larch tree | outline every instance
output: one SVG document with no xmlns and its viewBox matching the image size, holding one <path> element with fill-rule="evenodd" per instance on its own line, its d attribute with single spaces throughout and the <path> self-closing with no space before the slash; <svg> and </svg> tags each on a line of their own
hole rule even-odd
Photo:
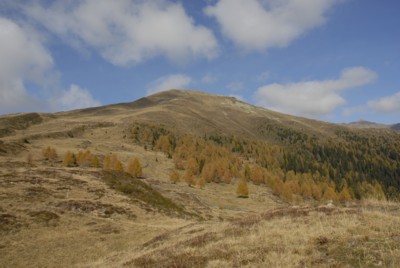
<svg viewBox="0 0 400 268">
<path fill-rule="evenodd" d="M 114 161 L 113 170 L 119 172 L 123 172 L 124 170 L 124 168 L 122 162 L 118 159 L 117 159 Z"/>
<path fill-rule="evenodd" d="M 127 168 L 127 173 L 131 174 L 133 176 L 138 178 L 143 176 L 143 173 L 141 164 L 139 160 L 140 159 L 135 158 L 130 160 L 128 165 Z"/>
<path fill-rule="evenodd" d="M 64 166 L 69 167 L 73 167 L 77 166 L 77 162 L 75 154 L 69 151 L 68 150 L 64 156 L 63 163 Z"/>
<path fill-rule="evenodd" d="M 103 160 L 103 169 L 106 170 L 111 170 L 111 159 L 110 155 L 106 155 Z"/>
<path fill-rule="evenodd" d="M 179 182 L 180 180 L 180 176 L 177 170 L 176 171 L 175 169 L 171 171 L 169 175 L 169 178 L 172 183 L 174 183 L 174 184 Z"/>
<path fill-rule="evenodd" d="M 58 157 L 58 155 L 55 149 L 49 146 L 47 148 L 42 150 L 42 154 L 45 159 L 46 160 L 55 161 Z"/>
<path fill-rule="evenodd" d="M 200 177 L 197 181 L 197 185 L 202 189 L 203 189 L 206 183 L 206 180 L 202 177 Z"/>
<path fill-rule="evenodd" d="M 246 179 L 242 178 L 243 179 L 240 179 L 238 184 L 237 187 L 236 191 L 237 197 L 242 198 L 248 198 L 249 192 L 247 183 Z"/>
</svg>

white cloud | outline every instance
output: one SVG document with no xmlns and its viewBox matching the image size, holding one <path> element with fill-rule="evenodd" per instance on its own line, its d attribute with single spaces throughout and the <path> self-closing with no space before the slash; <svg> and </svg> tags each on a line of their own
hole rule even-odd
<svg viewBox="0 0 400 268">
<path fill-rule="evenodd" d="M 383 97 L 377 100 L 373 100 L 368 102 L 368 108 L 373 109 L 374 112 L 381 113 L 400 113 L 400 92 L 398 92 L 390 96 Z"/>
<path fill-rule="evenodd" d="M 286 47 L 291 42 L 306 32 L 324 23 L 326 19 L 324 15 L 335 2 L 334 0 L 219 0 L 215 5 L 211 5 L 205 8 L 205 14 L 216 19 L 220 26 L 222 32 L 226 37 L 230 39 L 238 46 L 246 50 L 251 50 L 264 51 L 270 48 L 277 47 Z"/>
<path fill-rule="evenodd" d="M 0 113 L 7 113 L 33 111 L 51 111 L 63 109 L 81 108 L 91 106 L 99 105 L 99 102 L 95 101 L 87 90 L 80 89 L 77 85 L 72 85 L 70 89 L 66 91 L 59 89 L 58 81 L 54 82 L 58 74 L 54 69 L 52 56 L 42 43 L 40 36 L 33 32 L 31 28 L 26 29 L 11 20 L 0 17 Z M 26 87 L 27 82 L 34 85 L 35 90 L 28 91 Z"/>
<path fill-rule="evenodd" d="M 116 1 L 102 0 L 63 1 L 59 0 L 46 5 L 36 2 L 30 5 L 25 5 L 24 9 L 27 15 L 47 29 L 75 47 L 84 48 L 94 48 L 107 60 L 116 65 L 123 65 L 136 64 L 158 56 L 163 56 L 175 62 L 181 62 L 193 57 L 201 57 L 212 58 L 216 56 L 218 47 L 216 38 L 208 28 L 200 25 L 196 25 L 193 19 L 187 15 L 182 5 L 164 0 L 140 1 L 120 0 Z"/>
<path fill-rule="evenodd" d="M 255 95 L 257 104 L 264 107 L 282 112 L 299 115 L 303 115 L 313 117 L 325 116 L 332 112 L 337 108 L 347 102 L 341 95 L 341 91 L 369 84 L 377 78 L 377 74 L 371 70 L 361 67 L 355 67 L 349 68 L 343 70 L 339 78 L 335 80 L 309 81 L 285 84 L 272 84 L 264 86 L 258 89 Z"/>
<path fill-rule="evenodd" d="M 39 102 L 30 96 L 25 87 L 24 83 L 29 82 L 41 85 L 46 84 L 47 74 L 52 68 L 53 62 L 51 55 L 41 43 L 37 36 L 10 20 L 0 17 L 0 109 L 0 113 L 7 113 L 21 111 L 25 111 L 39 107 Z"/>
<path fill-rule="evenodd" d="M 147 96 L 155 93 L 172 89 L 185 89 L 192 81 L 191 77 L 181 74 L 175 74 L 173 75 L 165 76 L 157 79 L 149 84 L 147 92 Z"/>
<path fill-rule="evenodd" d="M 69 110 L 89 107 L 99 106 L 102 104 L 93 98 L 88 90 L 79 87 L 79 86 L 72 84 L 68 90 L 62 92 L 60 97 L 49 102 L 57 109 Z"/>
<path fill-rule="evenodd" d="M 367 110 L 365 105 L 358 105 L 360 106 L 349 107 L 343 108 L 341 114 L 346 117 L 349 117 L 355 114 L 364 114 L 368 111 Z"/>
</svg>

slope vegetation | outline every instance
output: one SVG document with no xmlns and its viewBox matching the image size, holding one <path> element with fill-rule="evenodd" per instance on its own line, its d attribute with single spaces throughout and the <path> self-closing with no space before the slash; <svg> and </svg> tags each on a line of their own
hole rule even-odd
<svg viewBox="0 0 400 268">
<path fill-rule="evenodd" d="M 0 116 L 0 267 L 216 267 L 258 267 L 273 266 L 296 267 L 395 267 L 400 260 L 399 235 L 400 224 L 398 199 L 400 186 L 400 134 L 387 128 L 356 128 L 285 115 L 250 105 L 230 97 L 216 96 L 194 91 L 171 90 L 153 95 L 133 102 L 51 114 L 17 114 Z M 128 167 L 133 159 L 140 160 L 142 175 L 132 175 Z M 247 186 L 248 194 L 237 194 L 238 184 Z"/>
</svg>

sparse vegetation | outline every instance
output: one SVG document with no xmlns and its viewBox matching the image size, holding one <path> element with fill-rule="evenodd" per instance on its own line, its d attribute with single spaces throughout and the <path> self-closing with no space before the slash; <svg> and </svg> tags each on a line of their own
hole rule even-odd
<svg viewBox="0 0 400 268">
<path fill-rule="evenodd" d="M 113 153 L 112 154 L 106 155 L 103 160 L 103 169 L 107 171 L 112 171 L 123 172 L 124 170 L 124 168 L 122 162 L 119 160 L 117 155 Z"/>
<path fill-rule="evenodd" d="M 0 155 L 0 267 L 55 267 L 59 266 L 80 267 L 263 267 L 397 267 L 400 262 L 399 221 L 400 205 L 395 201 L 399 196 L 399 136 L 388 130 L 354 131 L 348 128 L 273 113 L 221 97 L 215 102 L 213 98 L 197 99 L 188 92 L 191 109 L 182 109 L 180 97 L 171 102 L 160 95 L 155 99 L 144 98 L 141 102 L 52 114 L 32 115 L 34 123 L 24 122 L 31 117 L 20 117 L 16 128 L 13 119 L 0 121 L 11 125 L 1 126 Z M 34 166 L 29 159 L 29 155 L 35 156 Z M 175 112 L 183 116 L 175 121 Z M 64 153 L 60 162 L 57 152 Z"/>
<path fill-rule="evenodd" d="M 48 147 L 42 150 L 42 156 L 43 156 L 45 160 L 52 161 L 52 162 L 56 160 L 57 160 L 58 156 L 58 155 L 55 148 L 53 148 L 49 146 Z"/>
<path fill-rule="evenodd" d="M 184 208 L 176 204 L 172 201 L 170 199 L 166 198 L 156 191 L 151 187 L 145 183 L 133 177 L 127 173 L 111 172 L 103 172 L 101 178 L 111 187 L 129 196 L 133 200 L 137 201 L 141 205 L 148 209 L 163 212 L 171 215 L 184 216 L 188 216 L 192 217 L 195 215 L 186 212 Z"/>
<path fill-rule="evenodd" d="M 67 167 L 74 167 L 78 166 L 83 167 L 91 167 L 98 168 L 100 167 L 100 163 L 98 157 L 90 152 L 90 150 L 86 150 L 84 151 L 80 151 L 76 154 L 70 151 L 67 151 L 64 156 L 63 165 Z M 116 167 L 119 168 L 121 167 Z"/>
<path fill-rule="evenodd" d="M 67 151 L 64 156 L 63 163 L 64 166 L 69 167 L 74 167 L 78 165 L 77 162 L 77 160 L 75 154 L 69 151 Z"/>
</svg>

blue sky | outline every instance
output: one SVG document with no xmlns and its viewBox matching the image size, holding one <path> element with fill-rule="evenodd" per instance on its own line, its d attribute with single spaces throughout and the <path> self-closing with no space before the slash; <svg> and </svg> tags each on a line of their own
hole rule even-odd
<svg viewBox="0 0 400 268">
<path fill-rule="evenodd" d="M 334 122 L 348 122 L 362 119 L 388 124 L 400 122 L 400 2 L 396 0 L 204 0 L 193 1 L 151 0 L 119 0 L 45 1 L 1 0 L 0 5 L 0 114 L 33 111 L 59 111 L 85 107 L 132 101 L 152 93 L 173 88 L 199 90 L 210 93 L 235 96 L 249 103 L 285 113 Z"/>
</svg>

